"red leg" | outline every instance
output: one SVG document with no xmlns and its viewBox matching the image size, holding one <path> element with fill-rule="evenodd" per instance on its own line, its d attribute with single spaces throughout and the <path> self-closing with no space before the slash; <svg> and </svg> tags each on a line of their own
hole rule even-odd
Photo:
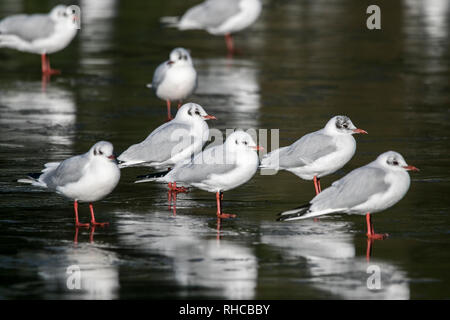
<svg viewBox="0 0 450 320">
<path fill-rule="evenodd" d="M 78 237 L 79 229 L 77 226 L 75 229 L 74 243 L 76 247 L 77 243 L 78 245 Z"/>
<path fill-rule="evenodd" d="M 315 189 L 316 195 L 320 193 L 318 182 L 317 176 L 314 176 L 313 180 Z"/>
<path fill-rule="evenodd" d="M 229 57 L 232 57 L 235 52 L 234 46 L 233 39 L 232 35 L 230 33 L 226 33 L 228 34 L 225 34 L 225 38 L 228 54 Z"/>
<path fill-rule="evenodd" d="M 171 113 L 171 102 L 170 100 L 166 100 L 167 108 L 167 121 L 169 121 L 173 119 Z"/>
<path fill-rule="evenodd" d="M 100 223 L 101 222 L 96 222 L 94 214 L 93 206 L 91 202 L 89 205 L 91 214 L 91 224 L 94 226 L 102 226 L 102 227 L 109 224 L 108 222 Z"/>
<path fill-rule="evenodd" d="M 46 56 L 45 54 L 41 54 L 41 64 L 42 72 L 43 74 L 47 74 L 47 63 Z"/>
<path fill-rule="evenodd" d="M 168 194 L 169 210 L 171 210 L 173 211 L 173 215 L 176 216 L 176 202 L 177 192 L 172 191 L 171 189 L 173 188 L 172 183 L 168 183 L 169 189 Z M 173 202 L 173 206 L 172 204 Z"/>
<path fill-rule="evenodd" d="M 370 262 L 370 258 L 372 254 L 372 247 L 374 239 L 368 238 L 367 240 L 366 257 L 366 261 L 369 262 Z"/>
<path fill-rule="evenodd" d="M 218 216 L 217 221 L 217 229 L 216 240 L 219 241 L 220 241 L 221 235 L 220 236 L 221 224 L 221 220 Z"/>
<path fill-rule="evenodd" d="M 173 182 L 168 184 L 170 192 L 177 193 L 187 193 L 189 192 L 188 188 L 182 187 L 177 187 L 176 182 Z"/>
<path fill-rule="evenodd" d="M 216 193 L 217 209 L 217 217 L 226 219 L 227 218 L 235 218 L 236 216 L 235 214 L 231 214 L 225 213 L 222 212 L 222 206 L 223 194 L 222 192 L 218 192 Z"/>
<path fill-rule="evenodd" d="M 319 193 L 321 192 L 320 178 L 317 178 L 317 182 Z"/>
<path fill-rule="evenodd" d="M 61 73 L 60 70 L 52 69 L 50 66 L 50 62 L 49 57 L 45 54 L 41 54 L 41 58 L 42 72 L 43 74 L 48 76 L 50 75 L 59 74 Z"/>
<path fill-rule="evenodd" d="M 78 203 L 75 199 L 74 203 L 75 219 L 75 226 L 78 227 L 89 227 L 89 223 L 83 224 L 79 222 L 78 213 Z"/>
<path fill-rule="evenodd" d="M 388 235 L 389 234 L 377 234 L 374 232 L 374 228 L 371 220 L 371 216 L 370 213 L 368 213 L 366 214 L 367 232 L 367 237 L 370 239 L 377 240 L 381 240 L 385 239 Z"/>
<path fill-rule="evenodd" d="M 94 236 L 96 225 L 93 225 L 90 231 L 89 238 L 90 243 L 93 243 L 94 241 Z"/>
</svg>

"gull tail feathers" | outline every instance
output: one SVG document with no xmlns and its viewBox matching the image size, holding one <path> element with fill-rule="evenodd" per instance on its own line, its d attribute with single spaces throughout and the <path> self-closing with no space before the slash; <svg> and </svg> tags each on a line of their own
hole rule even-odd
<svg viewBox="0 0 450 320">
<path fill-rule="evenodd" d="M 164 25 L 166 27 L 178 27 L 180 21 L 180 17 L 176 16 L 165 16 L 160 18 L 160 23 Z"/>
<path fill-rule="evenodd" d="M 162 181 L 161 178 L 163 178 L 168 174 L 170 170 L 166 170 L 161 172 L 151 173 L 150 174 L 137 176 L 138 181 L 137 179 L 134 183 L 141 183 L 155 181 Z"/>
</svg>

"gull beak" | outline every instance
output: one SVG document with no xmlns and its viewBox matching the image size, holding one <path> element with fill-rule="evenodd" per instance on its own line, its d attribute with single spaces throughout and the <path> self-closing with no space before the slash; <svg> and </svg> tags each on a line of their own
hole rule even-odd
<svg viewBox="0 0 450 320">
<path fill-rule="evenodd" d="M 408 171 L 420 171 L 417 167 L 410 165 L 406 165 L 408 166 L 404 166 L 402 167 Z"/>
<path fill-rule="evenodd" d="M 207 116 L 203 116 L 203 119 L 208 120 L 216 120 L 218 119 L 214 116 L 210 115 L 205 115 Z"/>
<path fill-rule="evenodd" d="M 261 146 L 251 146 L 250 148 L 253 150 L 257 151 L 261 151 L 265 149 Z"/>
<path fill-rule="evenodd" d="M 108 160 L 109 159 L 116 163 L 117 164 L 119 163 L 115 154 L 111 154 L 113 155 L 108 156 Z"/>
<path fill-rule="evenodd" d="M 368 132 L 362 129 L 357 128 L 358 129 L 351 130 L 355 133 L 362 134 L 368 134 Z"/>
<path fill-rule="evenodd" d="M 166 63 L 169 65 L 171 65 L 175 62 L 170 60 Z"/>
</svg>

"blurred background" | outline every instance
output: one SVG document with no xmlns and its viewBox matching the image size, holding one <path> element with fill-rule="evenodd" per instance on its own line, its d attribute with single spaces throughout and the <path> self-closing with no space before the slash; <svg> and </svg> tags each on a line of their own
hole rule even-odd
<svg viewBox="0 0 450 320">
<path fill-rule="evenodd" d="M 89 0 L 81 1 L 1 0 L 0 19 L 16 13 L 45 13 L 59 3 L 81 6 L 81 29 L 68 48 L 51 56 L 52 67 L 63 70 L 61 76 L 53 76 L 43 91 L 39 56 L 0 48 L 0 299 L 30 298 L 35 299 L 205 298 L 234 299 L 450 299 L 449 173 L 450 4 L 449 0 L 357 1 L 349 0 L 265 0 L 262 14 L 254 25 L 234 37 L 241 54 L 227 59 L 224 40 L 202 31 L 180 31 L 162 26 L 160 17 L 181 15 L 200 0 L 153 0 L 149 1 Z M 223 222 L 218 234 L 214 195 L 198 190 L 177 196 L 176 215 L 168 207 L 165 185 L 133 183 L 135 176 L 148 171 L 137 168 L 123 170 L 120 184 L 109 197 L 95 205 L 98 221 L 110 221 L 110 227 L 75 231 L 71 202 L 55 194 L 14 182 L 28 173 L 41 170 L 43 164 L 86 152 L 98 139 L 112 141 L 118 154 L 130 145 L 140 141 L 166 120 L 165 103 L 146 88 L 158 64 L 168 59 L 169 52 L 178 45 L 190 49 L 199 77 L 198 91 L 188 100 L 199 104 L 218 119 L 208 125 L 223 130 L 231 128 L 280 129 L 280 146 L 288 145 L 307 133 L 321 128 L 333 115 L 344 114 L 370 135 L 357 136 L 357 153 L 339 173 L 321 179 L 324 188 L 351 170 L 371 161 L 387 149 L 400 152 L 408 162 L 422 170 L 413 174 L 410 192 L 395 206 L 373 217 L 376 231 L 390 233 L 388 240 L 374 242 L 370 262 L 366 261 L 365 219 L 360 216 L 325 217 L 318 222 L 277 223 L 276 214 L 309 201 L 314 195 L 313 184 L 284 171 L 271 177 L 258 174 L 248 183 L 225 194 L 225 212 L 237 213 L 239 218 Z M 366 8 L 373 3 L 381 7 L 381 30 L 366 29 Z M 366 285 L 368 265 L 377 265 L 381 268 L 382 290 L 369 290 Z M 77 264 L 82 272 L 82 290 L 68 290 L 66 268 Z M 88 221 L 88 205 L 81 205 L 81 221 Z"/>
</svg>

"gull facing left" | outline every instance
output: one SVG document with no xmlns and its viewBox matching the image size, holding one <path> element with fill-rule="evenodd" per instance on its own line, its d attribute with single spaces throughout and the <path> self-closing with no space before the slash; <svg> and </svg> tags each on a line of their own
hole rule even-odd
<svg viewBox="0 0 450 320">
<path fill-rule="evenodd" d="M 75 221 L 76 226 L 88 227 L 90 224 L 84 224 L 79 222 L 78 213 L 78 202 L 89 202 L 91 217 L 91 224 L 103 226 L 109 223 L 102 223 L 96 222 L 94 214 L 92 202 L 102 199 L 112 192 L 117 185 L 120 179 L 120 170 L 113 152 L 113 146 L 110 142 L 104 141 L 100 141 L 93 145 L 87 153 L 80 155 L 71 157 L 61 162 L 56 162 L 46 163 L 44 168 L 41 173 L 30 173 L 28 179 L 21 179 L 17 182 L 27 183 L 37 186 L 46 188 L 74 201 Z"/>
<path fill-rule="evenodd" d="M 328 214 L 341 213 L 366 215 L 367 231 L 367 237 L 370 239 L 384 239 L 388 234 L 375 234 L 371 219 L 371 214 L 382 211 L 394 205 L 404 197 L 410 186 L 410 177 L 407 171 L 420 171 L 416 167 L 407 164 L 403 157 L 399 153 L 392 151 L 388 151 L 378 156 L 376 160 L 362 167 L 355 169 L 342 178 L 336 181 L 328 188 L 314 197 L 309 203 L 298 208 L 280 213 L 279 221 L 286 221 L 310 218 Z"/>
<path fill-rule="evenodd" d="M 48 14 L 34 14 L 30 15 L 20 14 L 7 17 L 0 21 L 0 47 L 5 47 L 17 50 L 41 55 L 42 72 L 44 75 L 59 74 L 59 70 L 52 69 L 50 66 L 50 61 L 47 55 L 61 50 L 68 46 L 75 36 L 78 28 L 79 18 L 75 9 L 70 6 L 58 5 L 51 10 Z"/>
</svg>

